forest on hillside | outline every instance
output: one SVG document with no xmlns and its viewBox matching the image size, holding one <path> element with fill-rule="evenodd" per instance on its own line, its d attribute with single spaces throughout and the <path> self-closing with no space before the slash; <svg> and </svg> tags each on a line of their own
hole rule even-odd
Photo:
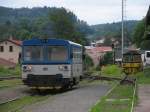
<svg viewBox="0 0 150 112">
<path fill-rule="evenodd" d="M 85 21 L 78 19 L 78 17 L 72 12 L 64 8 L 48 7 L 42 7 L 44 8 L 39 7 L 31 8 L 18 8 L 14 9 L 12 8 L 0 7 L 0 39 L 7 39 L 11 37 L 22 40 L 27 39 L 34 38 L 32 37 L 45 38 L 59 38 L 66 39 L 83 44 L 83 45 L 87 45 L 89 44 L 89 40 L 93 41 L 98 39 L 105 38 L 107 42 L 105 42 L 106 44 L 111 45 L 110 38 L 114 38 L 119 41 L 120 44 L 121 42 L 121 22 L 111 23 L 101 24 L 89 26 Z M 144 32 L 144 20 L 140 21 L 132 20 L 128 20 L 130 21 L 125 21 L 124 25 L 125 33 L 124 32 L 126 45 L 127 45 L 132 42 L 133 43 L 137 43 L 135 44 L 139 47 L 144 45 L 140 44 L 143 38 Z"/>
<path fill-rule="evenodd" d="M 10 37 L 11 37 L 22 40 L 27 39 L 29 39 L 33 37 L 44 38 L 59 38 L 66 39 L 83 44 L 83 45 L 88 43 L 87 39 L 85 37 L 90 33 L 92 33 L 92 31 L 89 25 L 84 21 L 78 19 L 76 15 L 72 12 L 63 8 L 59 8 L 51 7 L 53 8 L 48 7 L 38 8 L 40 7 L 32 8 L 33 9 L 25 8 L 14 9 L 12 8 L 0 7 L 0 39 L 6 39 Z"/>
<path fill-rule="evenodd" d="M 114 38 L 120 42 L 121 42 L 121 24 L 123 23 L 119 22 L 114 22 L 116 23 L 112 23 L 100 24 L 91 26 L 91 30 L 92 29 L 94 33 L 88 36 L 89 39 L 96 40 L 100 39 L 105 38 L 108 40 L 109 39 Z M 133 41 L 133 32 L 138 22 L 139 21 L 133 20 L 127 20 L 129 21 L 125 21 L 124 24 L 124 32 L 125 40 L 126 44 L 132 43 Z M 111 46 L 111 43 L 110 44 Z"/>
</svg>

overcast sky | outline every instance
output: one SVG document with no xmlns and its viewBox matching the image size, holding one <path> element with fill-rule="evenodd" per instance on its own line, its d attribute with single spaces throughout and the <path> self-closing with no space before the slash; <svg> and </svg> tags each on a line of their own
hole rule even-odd
<svg viewBox="0 0 150 112">
<path fill-rule="evenodd" d="M 0 0 L 0 6 L 10 7 L 14 8 L 27 7 L 31 8 L 34 7 L 41 7 L 45 6 L 54 7 L 52 6 L 59 7 L 64 7 L 72 11 L 77 15 L 79 19 L 86 21 L 87 23 L 91 25 L 94 24 L 109 23 L 114 22 L 121 21 L 121 1 L 123 0 Z M 128 20 L 139 20 L 143 18 L 146 14 L 148 10 L 148 8 L 150 4 L 150 0 L 124 0 L 126 1 L 125 14 L 125 18 Z"/>
</svg>

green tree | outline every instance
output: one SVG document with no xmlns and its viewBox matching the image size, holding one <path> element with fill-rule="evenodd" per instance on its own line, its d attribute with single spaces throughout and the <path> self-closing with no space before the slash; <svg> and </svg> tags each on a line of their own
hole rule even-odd
<svg viewBox="0 0 150 112">
<path fill-rule="evenodd" d="M 101 59 L 99 64 L 100 66 L 110 64 L 114 63 L 113 62 L 113 53 L 111 52 L 107 52 L 102 59 Z"/>
<path fill-rule="evenodd" d="M 80 30 L 78 26 L 78 25 L 80 26 L 81 24 L 75 15 L 71 12 L 66 10 L 67 9 L 61 8 L 60 9 L 56 9 L 53 13 L 50 13 L 49 18 L 52 23 L 52 27 L 55 35 L 56 35 L 57 38 L 61 38 L 71 40 L 75 42 L 81 43 L 81 44 L 85 45 L 87 43 L 87 39 L 85 39 L 85 32 L 83 33 L 84 32 Z"/>
<path fill-rule="evenodd" d="M 93 60 L 90 58 L 91 57 L 86 54 L 84 60 L 83 58 L 83 62 L 84 70 L 90 70 L 88 69 L 94 65 Z"/>
<path fill-rule="evenodd" d="M 145 20 L 144 19 L 140 21 L 137 25 L 133 33 L 133 42 L 138 46 L 136 47 L 141 47 L 141 42 L 143 41 L 143 37 L 145 30 Z"/>
<path fill-rule="evenodd" d="M 83 45 L 88 44 L 88 42 L 86 38 L 85 38 L 87 34 L 91 32 L 91 30 L 87 23 L 78 19 L 77 16 L 70 11 L 69 11 L 64 8 L 54 8 L 56 7 L 51 8 L 47 7 L 41 8 L 31 8 L 33 9 L 26 8 L 14 9 L 10 8 L 0 7 L 0 31 L 1 39 L 5 39 L 10 37 L 11 36 L 15 37 L 18 39 L 24 40 L 25 39 L 29 39 L 33 37 L 44 38 L 58 38 L 71 40 L 75 42 L 83 44 Z"/>
<path fill-rule="evenodd" d="M 73 37 L 75 30 L 74 23 L 74 19 L 73 21 L 72 16 L 75 16 L 70 12 L 66 12 L 68 11 L 63 8 L 60 9 L 58 9 L 54 11 L 54 12 L 50 14 L 49 19 L 50 17 L 50 21 L 52 21 L 54 30 L 57 35 L 58 38 L 63 38 L 68 39 L 72 37 Z"/>
</svg>

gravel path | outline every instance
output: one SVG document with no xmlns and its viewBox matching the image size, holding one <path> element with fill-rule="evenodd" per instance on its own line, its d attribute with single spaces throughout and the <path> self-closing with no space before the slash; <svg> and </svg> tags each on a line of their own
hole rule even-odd
<svg viewBox="0 0 150 112">
<path fill-rule="evenodd" d="M 26 95 L 26 90 L 28 90 L 26 86 L 20 85 L 22 86 L 11 87 L 13 88 L 4 89 L 0 90 L 0 104 L 7 102 L 14 99 L 22 97 L 22 96 Z"/>
<path fill-rule="evenodd" d="M 138 105 L 136 106 L 134 112 L 150 112 L 150 85 L 139 85 L 138 91 L 139 101 Z"/>
<path fill-rule="evenodd" d="M 46 100 L 42 102 L 28 106 L 21 110 L 24 112 L 88 112 L 91 107 L 100 99 L 100 97 L 104 96 L 110 88 L 111 87 L 107 85 L 97 84 L 95 85 L 91 85 L 85 86 L 75 89 L 74 90 L 59 94 L 55 95 L 52 97 L 50 97 Z"/>
</svg>

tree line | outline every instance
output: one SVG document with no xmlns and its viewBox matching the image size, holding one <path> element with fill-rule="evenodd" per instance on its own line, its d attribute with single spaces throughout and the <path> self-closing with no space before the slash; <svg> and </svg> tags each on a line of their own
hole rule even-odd
<svg viewBox="0 0 150 112">
<path fill-rule="evenodd" d="M 111 40 L 112 38 L 116 40 L 120 43 L 121 43 L 121 22 L 115 22 L 111 23 L 101 24 L 96 25 L 92 25 L 91 28 L 93 29 L 94 33 L 88 37 L 92 40 L 93 39 L 97 40 L 98 39 L 105 38 L 105 45 L 107 45 L 112 46 L 110 45 L 114 42 L 111 42 Z M 132 33 L 134 30 L 138 22 L 139 21 L 133 20 L 128 20 L 124 22 L 124 26 L 125 46 L 129 46 L 129 45 L 132 41 Z"/>
<path fill-rule="evenodd" d="M 66 39 L 83 44 L 84 45 L 88 44 L 88 40 L 85 37 L 90 33 L 92 33 L 92 31 L 90 27 L 87 23 L 83 21 L 78 19 L 76 15 L 72 12 L 64 8 L 57 8 L 53 7 L 51 8 L 47 7 L 39 8 L 34 8 L 30 9 L 28 8 L 14 9 L 10 8 L 0 7 L 0 38 L 2 39 L 6 39 L 10 37 L 14 37 L 17 39 L 23 40 L 25 39 L 29 39 L 33 37 L 44 38 L 57 38 Z"/>
<path fill-rule="evenodd" d="M 150 33 L 149 35 L 150 29 L 150 25 L 146 26 L 145 18 L 140 21 L 139 22 L 136 27 L 133 33 L 133 41 L 136 45 L 137 47 L 142 49 L 143 50 L 149 50 L 150 48 L 150 44 L 149 46 L 150 42 Z"/>
</svg>

